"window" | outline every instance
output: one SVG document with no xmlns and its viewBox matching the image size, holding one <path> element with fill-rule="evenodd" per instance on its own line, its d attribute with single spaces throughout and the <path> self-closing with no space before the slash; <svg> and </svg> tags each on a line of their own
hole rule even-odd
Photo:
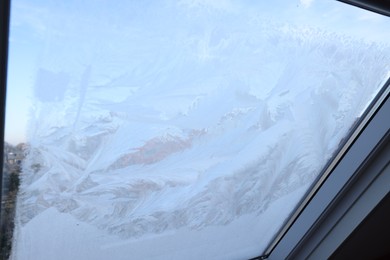
<svg viewBox="0 0 390 260">
<path fill-rule="evenodd" d="M 128 259 L 246 259 L 262 255 L 348 138 L 355 126 L 382 88 L 389 76 L 389 21 L 384 17 L 337 2 L 301 1 L 275 1 L 271 3 L 193 0 L 149 2 L 131 1 L 69 1 L 65 2 L 13 0 L 11 8 L 6 114 L 3 200 L 8 199 L 9 219 L 16 224 L 9 234 L 11 259 Z"/>
</svg>

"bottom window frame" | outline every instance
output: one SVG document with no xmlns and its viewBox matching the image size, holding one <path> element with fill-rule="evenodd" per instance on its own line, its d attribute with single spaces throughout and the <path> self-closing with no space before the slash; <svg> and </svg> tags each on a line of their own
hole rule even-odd
<svg viewBox="0 0 390 260">
<path fill-rule="evenodd" d="M 281 239 L 277 243 L 275 247 L 270 249 L 261 259 L 328 259 L 337 248 L 357 227 L 390 191 L 390 166 L 390 117 L 390 78 L 383 88 L 383 92 L 376 102 L 377 108 L 361 132 L 325 181 Z"/>
</svg>

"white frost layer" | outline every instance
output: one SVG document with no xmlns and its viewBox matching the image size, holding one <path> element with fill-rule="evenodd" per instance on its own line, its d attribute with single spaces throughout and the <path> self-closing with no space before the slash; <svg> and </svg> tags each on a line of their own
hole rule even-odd
<svg viewBox="0 0 390 260">
<path fill-rule="evenodd" d="M 45 3 L 36 19 L 47 26 L 40 34 L 43 48 L 37 71 L 34 88 L 34 101 L 29 130 L 30 151 L 24 163 L 17 215 L 16 254 L 61 248 L 64 243 L 56 239 L 65 233 L 62 222 L 75 221 L 92 232 L 88 243 L 79 236 L 78 246 L 90 244 L 91 248 L 132 240 L 134 245 L 148 237 L 165 241 L 193 241 L 183 236 L 208 237 L 239 244 L 250 251 L 264 248 L 301 198 L 293 195 L 276 214 L 267 213 L 277 202 L 313 182 L 344 138 L 357 118 L 381 86 L 382 78 L 389 70 L 389 47 L 383 44 L 372 44 L 297 23 L 280 24 L 267 19 L 268 13 L 261 1 L 198 0 L 124 1 L 120 4 L 109 1 L 64 1 L 61 6 L 53 2 Z M 265 235 L 256 242 L 246 244 L 234 235 L 238 226 L 243 230 Z M 52 240 L 33 247 L 30 230 L 50 230 Z M 60 214 L 56 225 L 40 219 L 52 214 Z M 252 225 L 248 216 L 263 216 L 264 220 Z M 96 241 L 100 236 L 110 237 L 111 241 Z M 208 242 L 210 254 L 214 254 L 214 244 Z M 262 232 L 272 225 L 272 233 Z M 182 236 L 181 240 L 173 236 L 177 233 Z"/>
<path fill-rule="evenodd" d="M 156 235 L 151 235 L 136 239 L 123 240 L 113 235 L 109 235 L 104 231 L 84 222 L 80 222 L 69 214 L 62 213 L 53 208 L 47 209 L 23 227 L 18 229 L 17 238 L 18 242 L 11 259 L 24 260 L 51 260 L 88 259 L 101 260 L 114 259 L 118 260 L 139 259 L 161 260 L 184 259 L 192 260 L 207 259 L 219 260 L 240 259 L 248 259 L 261 254 L 264 249 L 262 245 L 266 244 L 280 226 L 274 219 L 283 211 L 291 211 L 295 201 L 301 197 L 306 187 L 304 187 L 289 195 L 277 200 L 264 212 L 260 215 L 253 214 L 245 215 L 227 225 L 208 227 L 201 230 L 191 230 L 184 228 Z"/>
</svg>

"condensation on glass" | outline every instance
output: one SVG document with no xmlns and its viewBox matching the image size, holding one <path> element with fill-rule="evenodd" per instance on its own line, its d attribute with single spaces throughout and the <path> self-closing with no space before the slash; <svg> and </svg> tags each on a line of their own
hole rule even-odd
<svg viewBox="0 0 390 260">
<path fill-rule="evenodd" d="M 379 15 L 336 2 L 312 1 L 284 1 L 260 2 L 224 0 L 103 1 L 38 1 L 12 0 L 6 135 L 7 147 L 5 169 L 15 169 L 12 183 L 3 191 L 15 190 L 10 207 L 16 209 L 9 217 L 15 228 L 10 231 L 10 258 L 15 260 L 32 259 L 243 259 L 258 256 L 262 253 L 347 136 L 353 125 L 379 90 L 389 74 L 389 22 Z M 24 125 L 18 127 L 12 118 L 26 118 Z M 14 136 L 21 128 L 23 133 L 20 138 Z"/>
</svg>

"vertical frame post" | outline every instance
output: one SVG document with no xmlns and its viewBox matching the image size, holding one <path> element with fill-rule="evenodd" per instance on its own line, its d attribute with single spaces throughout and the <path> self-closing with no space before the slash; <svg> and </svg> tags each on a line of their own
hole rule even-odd
<svg viewBox="0 0 390 260">
<path fill-rule="evenodd" d="M 10 0 L 1 0 L 0 3 L 0 125 L 0 163 L 0 201 L 2 201 L 3 170 L 4 148 L 4 139 L 5 117 L 6 95 L 7 74 L 8 52 L 9 29 L 10 13 Z M 0 202 L 0 213 L 2 208 L 1 203 Z M 0 217 L 1 219 L 1 213 Z"/>
</svg>

